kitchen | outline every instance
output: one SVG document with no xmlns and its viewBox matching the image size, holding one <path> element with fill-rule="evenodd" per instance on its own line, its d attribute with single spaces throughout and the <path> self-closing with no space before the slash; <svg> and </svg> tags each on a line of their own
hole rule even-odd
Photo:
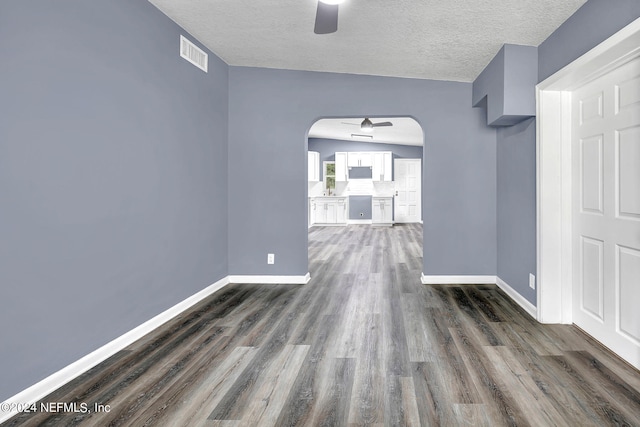
<svg viewBox="0 0 640 427">
<path fill-rule="evenodd" d="M 345 226 L 349 224 L 369 224 L 375 226 L 389 226 L 401 222 L 421 222 L 421 202 L 420 198 L 422 146 L 422 128 L 411 118 L 392 118 L 395 129 L 384 119 L 375 119 L 379 123 L 383 123 L 384 128 L 375 128 L 375 138 L 369 133 L 356 134 L 349 126 L 363 119 L 325 119 L 316 122 L 309 132 L 308 151 L 308 226 Z M 323 131 L 329 120 L 334 127 L 342 127 L 344 135 Z"/>
</svg>

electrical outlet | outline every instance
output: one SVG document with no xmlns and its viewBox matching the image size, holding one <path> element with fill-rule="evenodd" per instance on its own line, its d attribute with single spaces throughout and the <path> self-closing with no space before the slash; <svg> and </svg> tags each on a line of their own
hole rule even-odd
<svg viewBox="0 0 640 427">
<path fill-rule="evenodd" d="M 529 287 L 533 289 L 535 289 L 536 284 L 535 283 L 535 275 L 531 274 L 529 274 Z"/>
<path fill-rule="evenodd" d="M 271 253 L 268 253 L 267 259 L 267 263 L 270 264 L 275 264 L 275 255 Z"/>
</svg>

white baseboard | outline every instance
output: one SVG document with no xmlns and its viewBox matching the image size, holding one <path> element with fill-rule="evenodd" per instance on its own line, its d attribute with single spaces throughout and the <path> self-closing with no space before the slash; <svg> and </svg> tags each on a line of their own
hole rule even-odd
<svg viewBox="0 0 640 427">
<path fill-rule="evenodd" d="M 422 284 L 495 284 L 501 289 L 516 303 L 535 319 L 537 319 L 537 308 L 500 278 L 496 276 L 486 275 L 488 276 L 439 276 L 431 275 L 429 276 L 422 274 L 421 279 Z"/>
<path fill-rule="evenodd" d="M 182 313 L 207 297 L 231 283 L 284 284 L 307 284 L 310 280 L 310 272 L 302 276 L 271 276 L 249 275 L 232 275 L 224 277 L 213 284 L 191 296 L 96 350 L 10 398 L 6 402 L 34 403 L 48 395 L 130 345 L 150 332 Z M 18 413 L 17 411 L 0 412 L 0 424 Z"/>
<path fill-rule="evenodd" d="M 505 282 L 498 277 L 496 283 L 498 287 L 504 291 L 508 296 L 528 313 L 535 319 L 537 320 L 537 308 L 531 303 L 522 296 Z"/>
<path fill-rule="evenodd" d="M 307 284 L 310 280 L 310 272 L 305 275 L 297 276 L 257 275 L 232 275 L 228 276 L 230 283 L 251 284 Z"/>
<path fill-rule="evenodd" d="M 310 273 L 303 276 L 272 276 L 250 275 L 230 275 L 216 282 L 126 333 L 21 392 L 6 400 L 8 402 L 34 403 L 46 396 L 133 343 L 147 334 L 196 304 L 210 295 L 231 283 L 284 284 L 307 284 L 310 280 Z M 429 276 L 422 274 L 421 280 L 423 284 L 496 284 L 511 298 L 536 319 L 536 307 L 521 296 L 507 284 L 496 276 Z M 0 423 L 4 422 L 19 412 L 0 412 Z"/>
<path fill-rule="evenodd" d="M 39 382 L 6 400 L 6 402 L 34 403 L 61 387 L 133 343 L 147 334 L 183 312 L 230 283 L 228 275 L 227 276 L 168 309 L 133 329 L 51 375 Z M 0 412 L 0 424 L 18 413 L 17 410 L 13 412 Z"/>
<path fill-rule="evenodd" d="M 496 276 L 488 275 L 461 275 L 457 276 L 451 275 L 426 275 L 422 274 L 421 279 L 422 284 L 496 284 Z"/>
</svg>

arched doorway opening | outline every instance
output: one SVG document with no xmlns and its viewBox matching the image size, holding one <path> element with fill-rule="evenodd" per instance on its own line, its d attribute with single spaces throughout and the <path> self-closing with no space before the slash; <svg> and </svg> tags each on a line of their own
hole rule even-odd
<svg viewBox="0 0 640 427">
<path fill-rule="evenodd" d="M 351 116 L 323 118 L 316 120 L 309 129 L 307 139 L 307 221 L 310 232 L 317 227 L 335 227 L 331 232 L 366 232 L 362 227 L 399 227 L 416 223 L 419 227 L 419 265 L 414 261 L 417 270 L 422 271 L 422 214 L 423 210 L 422 185 L 424 146 L 424 133 L 420 124 L 411 117 L 361 117 Z M 310 266 L 314 255 L 310 250 L 309 255 Z"/>
</svg>

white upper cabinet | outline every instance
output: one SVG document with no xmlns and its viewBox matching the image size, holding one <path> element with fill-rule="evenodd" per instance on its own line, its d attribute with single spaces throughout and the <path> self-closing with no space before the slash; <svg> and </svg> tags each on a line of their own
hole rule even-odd
<svg viewBox="0 0 640 427">
<path fill-rule="evenodd" d="M 347 181 L 348 177 L 347 168 L 347 163 L 348 159 L 347 152 L 335 152 L 335 178 L 336 182 L 342 182 Z"/>
<path fill-rule="evenodd" d="M 316 182 L 320 181 L 320 177 L 319 173 L 320 167 L 320 157 L 319 152 L 309 151 L 308 154 L 308 181 L 312 181 Z"/>
<path fill-rule="evenodd" d="M 373 152 L 372 155 L 373 162 L 372 169 L 372 177 L 373 181 L 392 181 L 392 152 Z"/>
<path fill-rule="evenodd" d="M 347 158 L 348 158 L 347 163 L 348 167 L 356 167 L 360 166 L 359 163 L 360 162 L 359 153 L 353 152 L 349 152 Z"/>
<path fill-rule="evenodd" d="M 392 181 L 392 152 L 336 152 L 335 160 L 336 181 L 348 181 L 348 168 L 357 167 L 370 167 L 372 170 L 372 181 Z"/>
<path fill-rule="evenodd" d="M 372 167 L 372 153 L 368 152 L 348 152 L 348 159 L 347 163 L 348 167 Z"/>
</svg>

